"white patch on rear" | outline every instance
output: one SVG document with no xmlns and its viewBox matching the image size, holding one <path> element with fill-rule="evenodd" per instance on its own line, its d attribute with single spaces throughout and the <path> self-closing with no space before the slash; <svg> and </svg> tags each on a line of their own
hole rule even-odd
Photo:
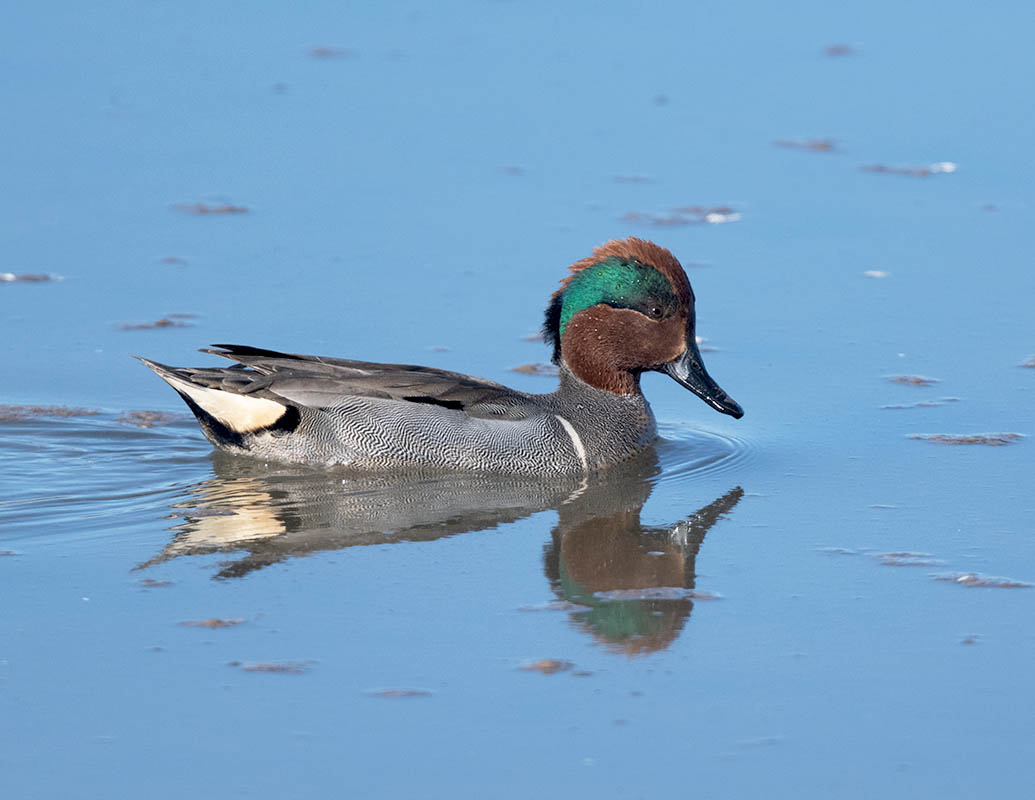
<svg viewBox="0 0 1035 800">
<path fill-rule="evenodd" d="M 572 442 L 575 451 L 582 465 L 583 471 L 588 471 L 588 462 L 586 452 L 584 446 L 580 437 L 570 422 L 559 415 L 554 415 L 556 419 L 560 422 L 568 434 Z"/>
<path fill-rule="evenodd" d="M 286 406 L 267 399 L 247 396 L 210 388 L 202 387 L 163 373 L 162 377 L 175 388 L 188 396 L 200 407 L 230 429 L 238 433 L 249 433 L 272 425 L 282 417 L 286 410 Z"/>
</svg>

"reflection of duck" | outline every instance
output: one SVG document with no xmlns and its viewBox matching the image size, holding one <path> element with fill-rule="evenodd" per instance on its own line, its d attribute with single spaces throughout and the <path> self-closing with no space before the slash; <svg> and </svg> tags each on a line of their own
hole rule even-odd
<svg viewBox="0 0 1035 800">
<path fill-rule="evenodd" d="M 445 469 L 535 476 L 584 474 L 621 462 L 648 447 L 657 435 L 653 414 L 639 387 L 641 372 L 665 372 L 718 411 L 740 419 L 744 412 L 713 380 L 704 367 L 695 336 L 695 297 L 682 266 L 669 251 L 649 241 L 632 238 L 608 242 L 574 265 L 548 306 L 543 331 L 561 375 L 560 387 L 550 394 L 530 395 L 484 379 L 427 367 L 384 364 L 291 354 L 237 345 L 219 345 L 204 351 L 235 361 L 232 367 L 176 368 L 141 359 L 183 397 L 212 443 L 226 450 L 282 462 L 348 466 L 366 470 Z"/>
<path fill-rule="evenodd" d="M 355 546 L 407 541 L 427 541 L 467 532 L 489 529 L 559 505 L 580 487 L 579 479 L 543 481 L 520 477 L 454 473 L 412 477 L 352 473 L 339 470 L 321 471 L 287 465 L 267 465 L 218 453 L 213 456 L 216 476 L 189 488 L 190 497 L 174 506 L 173 514 L 183 520 L 172 527 L 174 538 L 159 555 L 140 566 L 148 567 L 176 556 L 244 550 L 247 555 L 224 567 L 217 577 L 230 578 L 297 556 Z"/>
<path fill-rule="evenodd" d="M 189 488 L 190 496 L 174 505 L 175 535 L 162 552 L 139 568 L 146 568 L 178 556 L 234 551 L 245 555 L 223 566 L 217 578 L 234 578 L 293 557 L 354 546 L 409 541 L 428 541 L 467 532 L 489 529 L 544 510 L 557 509 L 559 518 L 546 552 L 546 573 L 558 595 L 585 608 L 574 613 L 575 620 L 601 640 L 629 653 L 660 650 L 675 638 L 691 611 L 695 558 L 706 531 L 735 505 L 744 492 L 737 487 L 673 528 L 644 528 L 638 519 L 659 469 L 655 450 L 650 451 L 590 481 L 547 481 L 487 475 L 450 474 L 409 479 L 339 472 L 319 472 L 287 466 L 267 467 L 255 461 L 215 454 L 215 477 Z"/>
<path fill-rule="evenodd" d="M 744 494 L 738 486 L 687 518 L 670 527 L 644 527 L 640 521 L 640 511 L 651 489 L 645 480 L 641 496 L 614 494 L 606 488 L 599 498 L 587 492 L 583 503 L 560 506 L 560 519 L 544 554 L 546 573 L 558 597 L 577 606 L 571 615 L 575 623 L 611 648 L 634 655 L 666 648 L 676 637 L 693 609 L 696 556 L 707 532 L 720 519 L 730 512 Z"/>
</svg>

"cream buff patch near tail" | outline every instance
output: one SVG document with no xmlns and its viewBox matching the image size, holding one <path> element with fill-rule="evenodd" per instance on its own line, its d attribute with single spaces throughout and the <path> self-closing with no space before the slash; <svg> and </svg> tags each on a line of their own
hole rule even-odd
<svg viewBox="0 0 1035 800">
<path fill-rule="evenodd" d="M 166 374 L 160 375 L 178 391 L 190 397 L 193 402 L 228 428 L 238 433 L 248 433 L 271 426 L 279 420 L 287 410 L 286 406 L 271 400 L 243 395 L 199 386 Z"/>
</svg>

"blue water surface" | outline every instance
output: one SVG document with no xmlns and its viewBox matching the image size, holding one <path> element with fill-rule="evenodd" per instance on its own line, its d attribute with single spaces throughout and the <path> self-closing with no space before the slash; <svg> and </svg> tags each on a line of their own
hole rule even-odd
<svg viewBox="0 0 1035 800">
<path fill-rule="evenodd" d="M 0 27 L 3 121 L 0 274 L 52 276 L 48 281 L 0 280 L 0 650 L 0 791 L 15 798 L 356 797 L 897 797 L 1026 796 L 1035 780 L 1033 457 L 1035 272 L 1030 267 L 1035 110 L 1031 103 L 1033 7 L 1025 2 L 641 3 L 452 2 L 439 4 L 119 2 L 12 5 Z M 218 342 L 454 369 L 531 391 L 549 391 L 552 380 L 511 371 L 550 356 L 531 336 L 564 269 L 605 239 L 630 235 L 655 239 L 688 266 L 710 373 L 748 412 L 742 421 L 720 416 L 661 374 L 643 378 L 665 439 L 647 460 L 581 488 L 443 478 L 412 484 L 295 470 L 215 456 L 175 394 L 128 355 L 180 365 L 215 363 L 194 349 Z M 918 440 L 918 435 L 1020 434 L 999 446 Z"/>
</svg>

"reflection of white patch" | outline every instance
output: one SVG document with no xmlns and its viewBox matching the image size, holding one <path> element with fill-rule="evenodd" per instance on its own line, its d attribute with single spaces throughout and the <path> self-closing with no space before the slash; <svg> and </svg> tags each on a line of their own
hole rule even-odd
<svg viewBox="0 0 1035 800">
<path fill-rule="evenodd" d="M 588 461 L 583 443 L 580 437 L 570 422 L 559 415 L 555 415 L 556 419 L 563 425 L 571 440 L 576 453 L 582 465 L 583 471 L 588 471 Z"/>
<path fill-rule="evenodd" d="M 201 408 L 232 430 L 238 433 L 246 433 L 270 426 L 280 419 L 286 410 L 286 406 L 267 399 L 246 396 L 209 388 L 201 387 L 163 373 L 163 378 L 175 388 L 188 396 Z"/>
<path fill-rule="evenodd" d="M 163 553 L 165 557 L 213 549 L 241 546 L 248 542 L 275 537 L 286 533 L 286 526 L 276 515 L 273 498 L 257 481 L 250 479 L 237 479 L 218 484 L 215 491 L 212 486 L 203 486 L 198 491 L 197 517 L 191 514 L 191 507 L 178 508 L 178 513 L 186 519 L 172 528 L 178 534 Z"/>
</svg>

